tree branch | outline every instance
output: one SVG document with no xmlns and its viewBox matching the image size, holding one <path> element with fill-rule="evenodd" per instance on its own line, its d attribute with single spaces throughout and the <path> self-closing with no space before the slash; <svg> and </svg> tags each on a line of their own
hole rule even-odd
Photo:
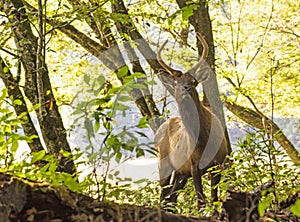
<svg viewBox="0 0 300 222">
<path fill-rule="evenodd" d="M 12 98 L 12 101 L 17 100 L 17 99 L 21 101 L 21 104 L 17 105 L 15 104 L 13 107 L 18 117 L 19 116 L 26 114 L 25 115 L 21 122 L 22 127 L 26 135 L 30 137 L 34 136 L 31 143 L 28 144 L 31 150 L 31 151 L 36 152 L 44 149 L 43 148 L 43 147 L 39 138 L 38 139 L 38 134 L 31 118 L 28 111 L 24 97 L 19 87 L 18 83 L 14 78 L 9 68 L 5 63 L 3 59 L 0 56 L 0 77 L 4 83 L 8 91 L 8 95 Z"/>
<path fill-rule="evenodd" d="M 225 105 L 227 109 L 233 113 L 235 115 L 248 124 L 256 128 L 267 131 L 267 133 L 271 134 L 286 152 L 291 159 L 295 164 L 300 164 L 300 154 L 290 141 L 288 139 L 282 131 L 277 125 L 277 124 L 261 113 L 262 112 L 259 113 L 251 109 L 240 106 L 232 102 L 229 102 L 225 101 Z"/>
<path fill-rule="evenodd" d="M 3 10 L 9 19 L 15 42 L 19 56 L 25 71 L 25 86 L 24 91 L 26 96 L 33 105 L 38 104 L 43 107 L 43 112 L 36 112 L 43 137 L 48 152 L 56 155 L 60 160 L 58 171 L 63 171 L 73 174 L 75 171 L 74 163 L 68 159 L 63 157 L 60 158 L 60 150 L 71 152 L 69 144 L 66 137 L 66 132 L 53 93 L 48 71 L 46 64 L 43 65 L 37 69 L 38 45 L 37 38 L 32 31 L 30 21 L 22 0 L 14 0 L 8 1 L 0 0 L 0 4 L 3 5 Z M 39 98 L 41 95 L 43 103 L 39 104 Z M 38 87 L 42 88 L 41 92 L 39 92 Z M 39 75 L 39 82 L 37 78 L 37 72 Z M 37 94 L 42 92 L 42 95 Z M 44 33 L 38 33 L 41 35 Z"/>
</svg>

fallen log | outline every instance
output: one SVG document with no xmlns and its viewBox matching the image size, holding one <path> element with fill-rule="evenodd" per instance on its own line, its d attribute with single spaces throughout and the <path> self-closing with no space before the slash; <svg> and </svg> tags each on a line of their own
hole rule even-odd
<svg viewBox="0 0 300 222">
<path fill-rule="evenodd" d="M 6 174 L 0 173 L 0 222 L 98 222 L 198 222 L 228 222 L 242 222 L 246 221 L 251 222 L 258 221 L 259 217 L 257 209 L 259 201 L 261 197 L 261 191 L 268 188 L 270 184 L 261 187 L 252 193 L 230 190 L 228 191 L 230 195 L 223 204 L 225 210 L 211 217 L 187 217 L 166 212 L 162 209 L 124 204 L 122 205 L 110 202 L 101 202 L 84 195 L 72 192 L 64 186 L 52 186 L 47 184 L 25 180 Z M 282 209 L 275 211 L 267 211 L 264 218 L 280 218 L 280 221 L 286 221 L 295 222 L 300 221 L 297 217 L 289 212 L 289 208 L 299 197 L 298 193 L 280 205 Z"/>
<path fill-rule="evenodd" d="M 82 194 L 75 193 L 62 186 L 53 186 L 40 183 L 32 182 L 9 175 L 0 173 L 0 222 L 20 222 L 24 221 L 44 222 L 48 221 L 63 222 L 116 222 L 131 222 L 142 221 L 146 222 L 163 221 L 194 222 L 201 222 L 212 221 L 208 218 L 204 218 L 186 217 L 165 212 L 164 210 L 123 204 L 121 205 L 109 202 L 100 202 Z"/>
</svg>

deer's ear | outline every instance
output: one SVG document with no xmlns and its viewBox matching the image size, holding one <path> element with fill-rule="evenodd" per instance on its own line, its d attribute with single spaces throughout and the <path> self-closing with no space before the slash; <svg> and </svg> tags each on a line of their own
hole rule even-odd
<svg viewBox="0 0 300 222">
<path fill-rule="evenodd" d="M 200 83 L 204 82 L 208 80 L 211 74 L 211 69 L 208 65 L 204 65 L 196 74 L 195 77 L 198 81 Z"/>
</svg>

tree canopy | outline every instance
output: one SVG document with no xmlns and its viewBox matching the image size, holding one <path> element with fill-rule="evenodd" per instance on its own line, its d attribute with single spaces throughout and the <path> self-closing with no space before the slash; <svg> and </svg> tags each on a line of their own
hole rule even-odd
<svg viewBox="0 0 300 222">
<path fill-rule="evenodd" d="M 249 193 L 271 180 L 274 191 L 263 193 L 258 210 L 261 217 L 268 210 L 277 209 L 280 204 L 299 191 L 299 172 L 300 156 L 299 152 L 300 94 L 299 64 L 300 60 L 299 45 L 299 7 L 296 2 L 272 0 L 268 1 L 190 1 L 178 0 L 174 1 L 70 0 L 0 0 L 0 85 L 2 89 L 0 99 L 0 139 L 1 171 L 31 180 L 55 184 L 63 184 L 73 191 L 88 194 L 94 198 L 155 207 L 159 206 L 158 194 L 159 190 L 157 183 L 143 180 L 136 183 L 146 183 L 140 195 L 115 171 L 110 169 L 111 161 L 122 162 L 129 158 L 156 157 L 152 136 L 166 119 L 177 114 L 174 99 L 174 80 L 167 78 L 166 71 L 157 61 L 156 54 L 159 47 L 168 39 L 163 55 L 170 66 L 186 71 L 195 64 L 202 52 L 202 46 L 195 36 L 199 32 L 208 43 L 209 51 L 206 62 L 210 70 L 210 78 L 202 84 L 203 101 L 221 121 L 229 143 L 231 166 L 222 172 L 221 190 L 225 199 L 227 189 L 235 188 Z M 193 209 L 195 196 L 190 186 L 180 194 L 181 205 L 173 206 L 179 214 L 200 215 Z M 241 126 L 242 138 L 235 138 L 236 125 Z M 29 145 L 30 152 L 23 155 L 24 147 L 22 141 Z M 298 199 L 291 211 L 295 214 L 300 205 Z M 85 168 L 91 168 L 87 176 L 80 173 Z M 211 209 L 220 209 L 218 204 L 212 205 Z M 150 192 L 153 197 L 145 197 Z M 69 141 L 76 141 L 75 146 Z"/>
</svg>

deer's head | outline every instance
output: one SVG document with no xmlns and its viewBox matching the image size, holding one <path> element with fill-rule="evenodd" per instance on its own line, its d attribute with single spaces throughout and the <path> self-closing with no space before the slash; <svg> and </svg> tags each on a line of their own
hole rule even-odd
<svg viewBox="0 0 300 222">
<path fill-rule="evenodd" d="M 183 101 L 188 95 L 189 99 L 191 95 L 192 98 L 198 98 L 198 94 L 196 90 L 196 86 L 200 83 L 204 82 L 208 77 L 209 73 L 205 67 L 198 72 L 196 71 L 203 65 L 206 58 L 208 54 L 208 46 L 204 38 L 198 33 L 196 33 L 197 37 L 202 44 L 203 48 L 203 51 L 201 56 L 198 62 L 190 69 L 187 72 L 183 73 L 182 71 L 173 69 L 163 61 L 161 57 L 161 53 L 168 41 L 164 42 L 164 43 L 158 51 L 157 55 L 157 59 L 161 66 L 169 73 L 169 77 L 173 79 L 175 83 L 175 93 L 174 95 L 178 103 L 179 102 Z"/>
</svg>

